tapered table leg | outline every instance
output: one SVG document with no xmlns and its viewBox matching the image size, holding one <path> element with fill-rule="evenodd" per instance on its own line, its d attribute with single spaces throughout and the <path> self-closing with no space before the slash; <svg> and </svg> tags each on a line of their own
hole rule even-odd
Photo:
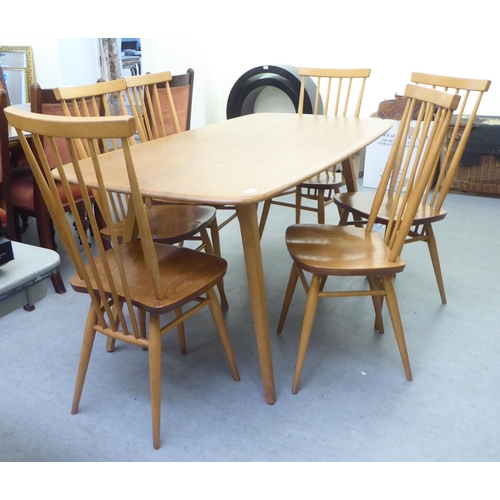
<svg viewBox="0 0 500 500">
<path fill-rule="evenodd" d="M 236 206 L 241 231 L 246 268 L 249 291 L 253 315 L 262 377 L 266 403 L 274 404 L 276 399 L 269 332 L 269 327 L 266 298 L 264 283 L 264 275 L 257 217 L 257 204 Z"/>
</svg>

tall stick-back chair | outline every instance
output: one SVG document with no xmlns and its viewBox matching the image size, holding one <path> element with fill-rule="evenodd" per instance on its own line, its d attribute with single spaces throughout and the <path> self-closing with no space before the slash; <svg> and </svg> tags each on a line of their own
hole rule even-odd
<svg viewBox="0 0 500 500">
<path fill-rule="evenodd" d="M 101 116 L 126 115 L 132 114 L 136 120 L 136 134 L 131 139 L 131 144 L 153 140 L 152 130 L 158 131 L 157 127 L 150 128 L 148 110 L 141 107 L 145 97 L 140 97 L 145 79 L 149 82 L 161 82 L 166 85 L 172 78 L 170 72 L 159 73 L 80 86 L 60 87 L 54 90 L 55 96 L 62 104 L 66 116 L 91 116 L 98 111 Z M 213 253 L 212 245 L 206 229 L 215 219 L 215 208 L 207 206 L 195 206 L 175 204 L 163 205 L 153 204 L 147 199 L 147 214 L 155 242 L 174 244 L 193 238 L 197 235 L 206 251 Z M 115 227 L 119 238 L 123 237 L 125 229 L 129 198 L 123 194 L 114 193 L 109 196 L 114 213 Z M 167 134 L 180 131 L 175 105 L 170 99 L 167 103 L 163 101 L 156 110 L 168 108 L 168 120 L 166 110 L 162 130 Z M 99 148 L 104 152 L 121 147 L 117 141 L 104 141 Z M 228 306 L 222 283 L 219 286 L 223 305 Z M 103 228 L 102 233 L 109 242 L 110 237 L 109 228 Z M 81 154 L 86 154 L 83 147 L 80 147 Z M 137 106 L 133 96 L 139 98 Z M 131 89 L 136 81 L 135 92 Z M 163 136 L 160 132 L 155 138 Z"/>
<path fill-rule="evenodd" d="M 75 291 L 90 294 L 90 307 L 84 331 L 83 342 L 72 409 L 73 414 L 77 413 L 96 332 L 112 338 L 148 349 L 151 386 L 153 442 L 155 450 L 160 447 L 161 361 L 161 339 L 164 334 L 204 307 L 209 307 L 235 380 L 240 380 L 220 306 L 214 288 L 226 272 L 227 262 L 212 254 L 154 242 L 142 196 L 140 192 L 131 150 L 131 140 L 137 128 L 133 117 L 51 117 L 26 112 L 10 107 L 5 111 L 9 121 L 16 129 L 21 137 L 22 145 L 55 225 L 76 270 L 76 275 L 69 281 Z M 119 239 L 114 228 L 113 214 L 104 180 L 105 173 L 101 165 L 100 143 L 108 139 L 115 139 L 121 142 L 122 153 L 120 157 L 130 184 L 131 201 L 140 238 L 125 242 Z M 77 244 L 65 213 L 42 140 L 48 140 L 57 173 L 68 199 L 83 244 L 83 253 Z M 110 230 L 112 247 L 107 251 L 86 190 L 88 175 L 97 180 L 93 186 L 93 195 Z M 70 182 L 80 185 L 94 235 L 92 247 L 85 237 L 85 229 L 77 215 L 76 201 L 73 196 Z M 73 163 L 64 168 L 58 153 L 56 138 L 65 138 Z M 89 159 L 80 160 L 78 150 L 82 142 L 89 151 Z M 32 138 L 31 147 L 22 133 L 29 132 Z M 189 307 L 182 315 L 176 314 L 182 306 Z M 162 316 L 175 311 L 175 316 Z M 150 317 L 146 328 L 146 312 Z M 168 322 L 163 327 L 160 320 Z"/>
<path fill-rule="evenodd" d="M 412 377 L 403 329 L 396 296 L 392 282 L 393 275 L 403 271 L 405 264 L 400 257 L 402 248 L 442 148 L 453 111 L 458 106 L 459 96 L 408 84 L 405 94 L 408 98 L 407 105 L 365 227 L 318 225 L 293 225 L 286 230 L 286 242 L 293 264 L 278 327 L 280 333 L 282 329 L 299 276 L 307 292 L 307 299 L 292 390 L 293 394 L 297 392 L 317 305 L 318 298 L 329 297 L 372 296 L 375 313 L 375 326 L 382 334 L 383 330 L 382 311 L 382 299 L 386 299 L 407 380 L 411 381 Z M 400 181 L 393 195 L 392 213 L 384 237 L 373 229 L 383 202 L 393 169 L 401 171 Z M 324 282 L 327 276 L 365 276 L 370 287 L 364 290 L 324 291 Z M 412 113 L 417 102 L 423 103 L 414 129 L 410 130 Z M 410 141 L 409 150 L 414 154 L 405 154 L 405 145 Z M 313 274 L 310 283 L 306 280 L 305 272 Z"/>
<path fill-rule="evenodd" d="M 443 208 L 444 201 L 449 191 L 471 132 L 483 94 L 489 89 L 490 80 L 456 78 L 420 73 L 412 73 L 411 81 L 420 86 L 441 90 L 461 96 L 461 102 L 452 123 L 440 161 L 436 161 L 432 174 L 429 179 L 422 202 L 415 215 L 414 223 L 408 234 L 405 243 L 412 243 L 422 241 L 427 243 L 442 303 L 447 302 L 435 235 L 433 228 L 433 224 L 444 219 L 448 213 Z M 364 191 L 352 193 L 342 193 L 334 195 L 334 201 L 342 212 L 341 225 L 352 223 L 359 224 L 359 219 L 367 221 L 374 198 L 373 192 Z M 399 173 L 396 169 L 392 174 L 388 193 L 385 197 L 378 215 L 377 222 L 387 225 L 392 209 L 393 198 L 389 195 L 394 189 Z M 355 216 L 356 221 L 349 221 L 349 215 Z"/>
<path fill-rule="evenodd" d="M 300 67 L 298 73 L 302 79 L 299 100 L 298 113 L 303 114 L 306 78 L 313 78 L 316 83 L 316 93 L 313 114 L 328 116 L 359 116 L 363 97 L 366 79 L 370 76 L 370 69 L 325 69 Z M 325 207 L 333 203 L 333 193 L 340 193 L 340 188 L 347 183 L 349 192 L 357 190 L 355 177 L 351 158 L 347 158 L 342 163 L 342 168 L 338 165 L 333 165 L 323 172 L 302 183 L 295 188 L 282 193 L 277 197 L 265 201 L 258 230 L 262 236 L 270 209 L 271 204 L 295 208 L 295 220 L 296 224 L 300 223 L 302 210 L 316 212 L 319 224 L 325 223 Z M 291 194 L 295 195 L 295 202 L 280 201 L 280 197 Z M 314 201 L 314 206 L 303 203 L 305 199 Z"/>
</svg>

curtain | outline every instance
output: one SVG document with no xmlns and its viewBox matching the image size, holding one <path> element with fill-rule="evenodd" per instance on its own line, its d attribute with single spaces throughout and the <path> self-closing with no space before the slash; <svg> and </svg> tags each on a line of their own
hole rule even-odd
<svg viewBox="0 0 500 500">
<path fill-rule="evenodd" d="M 100 59 L 101 65 L 101 77 L 106 81 L 119 79 L 122 77 L 121 64 L 121 39 L 115 38 L 100 38 L 99 41 Z M 112 102 L 118 102 L 118 96 L 115 94 L 110 96 L 109 101 Z"/>
<path fill-rule="evenodd" d="M 119 45 L 120 38 L 100 38 L 101 74 L 102 78 L 106 80 L 112 80 L 122 78 L 121 67 L 121 59 L 120 55 L 121 51 Z"/>
</svg>

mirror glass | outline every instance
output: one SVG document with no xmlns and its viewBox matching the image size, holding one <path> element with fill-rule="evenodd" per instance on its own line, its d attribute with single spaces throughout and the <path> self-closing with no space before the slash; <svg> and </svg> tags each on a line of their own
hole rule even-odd
<svg viewBox="0 0 500 500">
<path fill-rule="evenodd" d="M 25 46 L 0 46 L 0 65 L 2 69 L 9 100 L 11 104 L 24 104 L 29 102 L 29 88 L 31 83 L 34 83 L 34 74 L 32 52 L 31 47 Z"/>
</svg>

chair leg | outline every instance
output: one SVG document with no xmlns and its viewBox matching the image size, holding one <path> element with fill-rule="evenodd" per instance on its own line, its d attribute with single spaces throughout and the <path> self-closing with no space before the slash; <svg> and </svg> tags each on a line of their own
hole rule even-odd
<svg viewBox="0 0 500 500">
<path fill-rule="evenodd" d="M 383 276 L 383 284 L 386 294 L 387 305 L 390 315 L 397 342 L 400 354 L 403 364 L 407 381 L 413 381 L 405 340 L 403 327 L 401 319 L 397 300 L 393 285 L 391 276 L 385 275 L 387 276 Z"/>
<path fill-rule="evenodd" d="M 147 339 L 147 330 L 146 311 L 142 309 L 138 309 L 138 313 L 137 315 L 139 322 L 139 328 L 140 334 L 143 339 Z M 142 347 L 142 350 L 145 351 L 147 350 L 147 347 Z"/>
<path fill-rule="evenodd" d="M 297 392 L 309 341 L 314 319 L 317 306 L 320 281 L 320 275 L 313 275 L 307 298 L 305 312 L 303 321 L 298 353 L 292 388 L 292 393 L 296 394 Z"/>
<path fill-rule="evenodd" d="M 437 247 L 436 241 L 433 229 L 431 224 L 425 224 L 424 226 L 427 239 L 426 239 L 432 263 L 438 287 L 441 298 L 443 304 L 446 304 L 447 302 L 441 270 Z"/>
<path fill-rule="evenodd" d="M 220 237 L 217 219 L 217 217 L 216 216 L 212 222 L 211 222 L 210 226 L 211 236 L 213 251 L 214 254 L 220 257 L 221 256 Z"/>
<path fill-rule="evenodd" d="M 51 276 L 51 281 L 53 285 L 55 292 L 59 294 L 62 294 L 66 293 L 66 289 L 60 273 L 59 271 Z"/>
<path fill-rule="evenodd" d="M 206 229 L 202 229 L 200 232 L 201 239 L 205 246 L 205 252 L 210 254 L 214 254 L 220 257 L 220 245 L 218 242 L 219 254 L 216 254 L 213 247 L 207 232 Z M 217 286 L 219 293 L 222 307 L 228 308 L 229 306 L 226 294 L 225 295 L 224 281 L 221 279 Z M 212 235 L 217 234 L 217 239 L 219 242 L 219 230 L 217 225 L 217 221 L 214 219 L 213 223 L 215 227 L 211 227 Z"/>
<path fill-rule="evenodd" d="M 90 225 L 87 219 L 87 216 L 84 203 L 82 200 L 81 202 L 77 203 L 77 209 L 80 220 L 85 231 L 89 231 Z M 76 225 L 74 222 L 74 226 L 76 227 Z"/>
<path fill-rule="evenodd" d="M 150 388 L 151 394 L 152 416 L 153 446 L 156 450 L 160 448 L 161 398 L 161 344 L 160 321 L 159 316 L 154 315 L 150 315 L 149 328 L 149 353 L 150 375 Z"/>
<path fill-rule="evenodd" d="M 338 215 L 339 213 L 339 219 L 341 219 L 343 214 L 343 209 L 341 209 L 341 207 L 337 205 Z M 340 194 L 340 188 L 334 188 L 334 193 L 336 194 Z"/>
<path fill-rule="evenodd" d="M 382 313 L 382 303 L 380 295 L 373 295 L 372 299 L 375 312 L 375 318 L 374 329 L 378 331 L 382 335 L 384 332 Z M 377 285 L 377 279 L 369 276 L 367 277 L 371 291 L 376 291 L 381 289 Z"/>
<path fill-rule="evenodd" d="M 328 275 L 324 275 L 322 276 L 321 277 L 320 286 L 320 290 L 321 292 L 324 291 L 324 287 L 326 286 L 326 282 L 328 278 Z"/>
<path fill-rule="evenodd" d="M 296 187 L 295 196 L 296 200 L 295 201 L 295 213 L 296 211 L 295 222 L 296 224 L 300 224 L 301 215 L 302 203 L 302 188 L 299 186 Z"/>
<path fill-rule="evenodd" d="M 317 198 L 318 207 L 317 205 L 318 223 L 321 224 L 325 224 L 325 193 L 323 189 L 318 189 L 317 193 L 318 199 Z"/>
<path fill-rule="evenodd" d="M 177 328 L 180 347 L 181 352 L 182 356 L 187 354 L 187 348 L 185 335 L 184 324 L 183 322 L 179 324 Z M 183 312 L 182 313 L 182 308 L 179 308 L 175 310 L 175 314 L 176 318 L 180 318 L 182 316 Z"/>
<path fill-rule="evenodd" d="M 113 337 L 108 337 L 106 343 L 106 351 L 110 353 L 111 353 L 114 351 L 116 344 L 116 339 L 112 338 Z"/>
<path fill-rule="evenodd" d="M 261 239 L 262 237 L 269 213 L 272 201 L 273 200 L 269 199 L 264 201 L 264 203 L 260 221 L 259 224 L 259 235 Z"/>
<path fill-rule="evenodd" d="M 295 290 L 299 275 L 298 267 L 294 264 L 292 266 L 283 304 L 277 329 L 277 333 L 281 333 L 283 328 L 292 298 Z"/>
<path fill-rule="evenodd" d="M 36 217 L 37 230 L 40 243 L 41 246 L 48 249 L 55 250 L 56 245 L 54 241 L 52 227 L 52 223 L 47 210 L 40 210 Z M 59 294 L 63 294 L 66 293 L 66 289 L 60 273 L 59 271 L 51 276 L 51 281 L 53 285 L 55 292 Z"/>
<path fill-rule="evenodd" d="M 347 226 L 348 219 L 349 215 L 349 212 L 346 210 L 342 210 L 342 213 L 340 217 L 339 225 L 342 226 Z"/>
<path fill-rule="evenodd" d="M 216 327 L 228 361 L 233 377 L 235 381 L 240 381 L 240 376 L 237 367 L 233 352 L 220 305 L 213 288 L 206 291 L 209 302 L 209 306 L 214 323 Z"/>
<path fill-rule="evenodd" d="M 92 305 L 91 304 L 86 322 L 84 332 L 77 376 L 71 412 L 71 414 L 76 414 L 78 410 L 89 362 L 91 354 L 96 333 L 94 326 L 97 322 L 97 315 Z"/>
</svg>

